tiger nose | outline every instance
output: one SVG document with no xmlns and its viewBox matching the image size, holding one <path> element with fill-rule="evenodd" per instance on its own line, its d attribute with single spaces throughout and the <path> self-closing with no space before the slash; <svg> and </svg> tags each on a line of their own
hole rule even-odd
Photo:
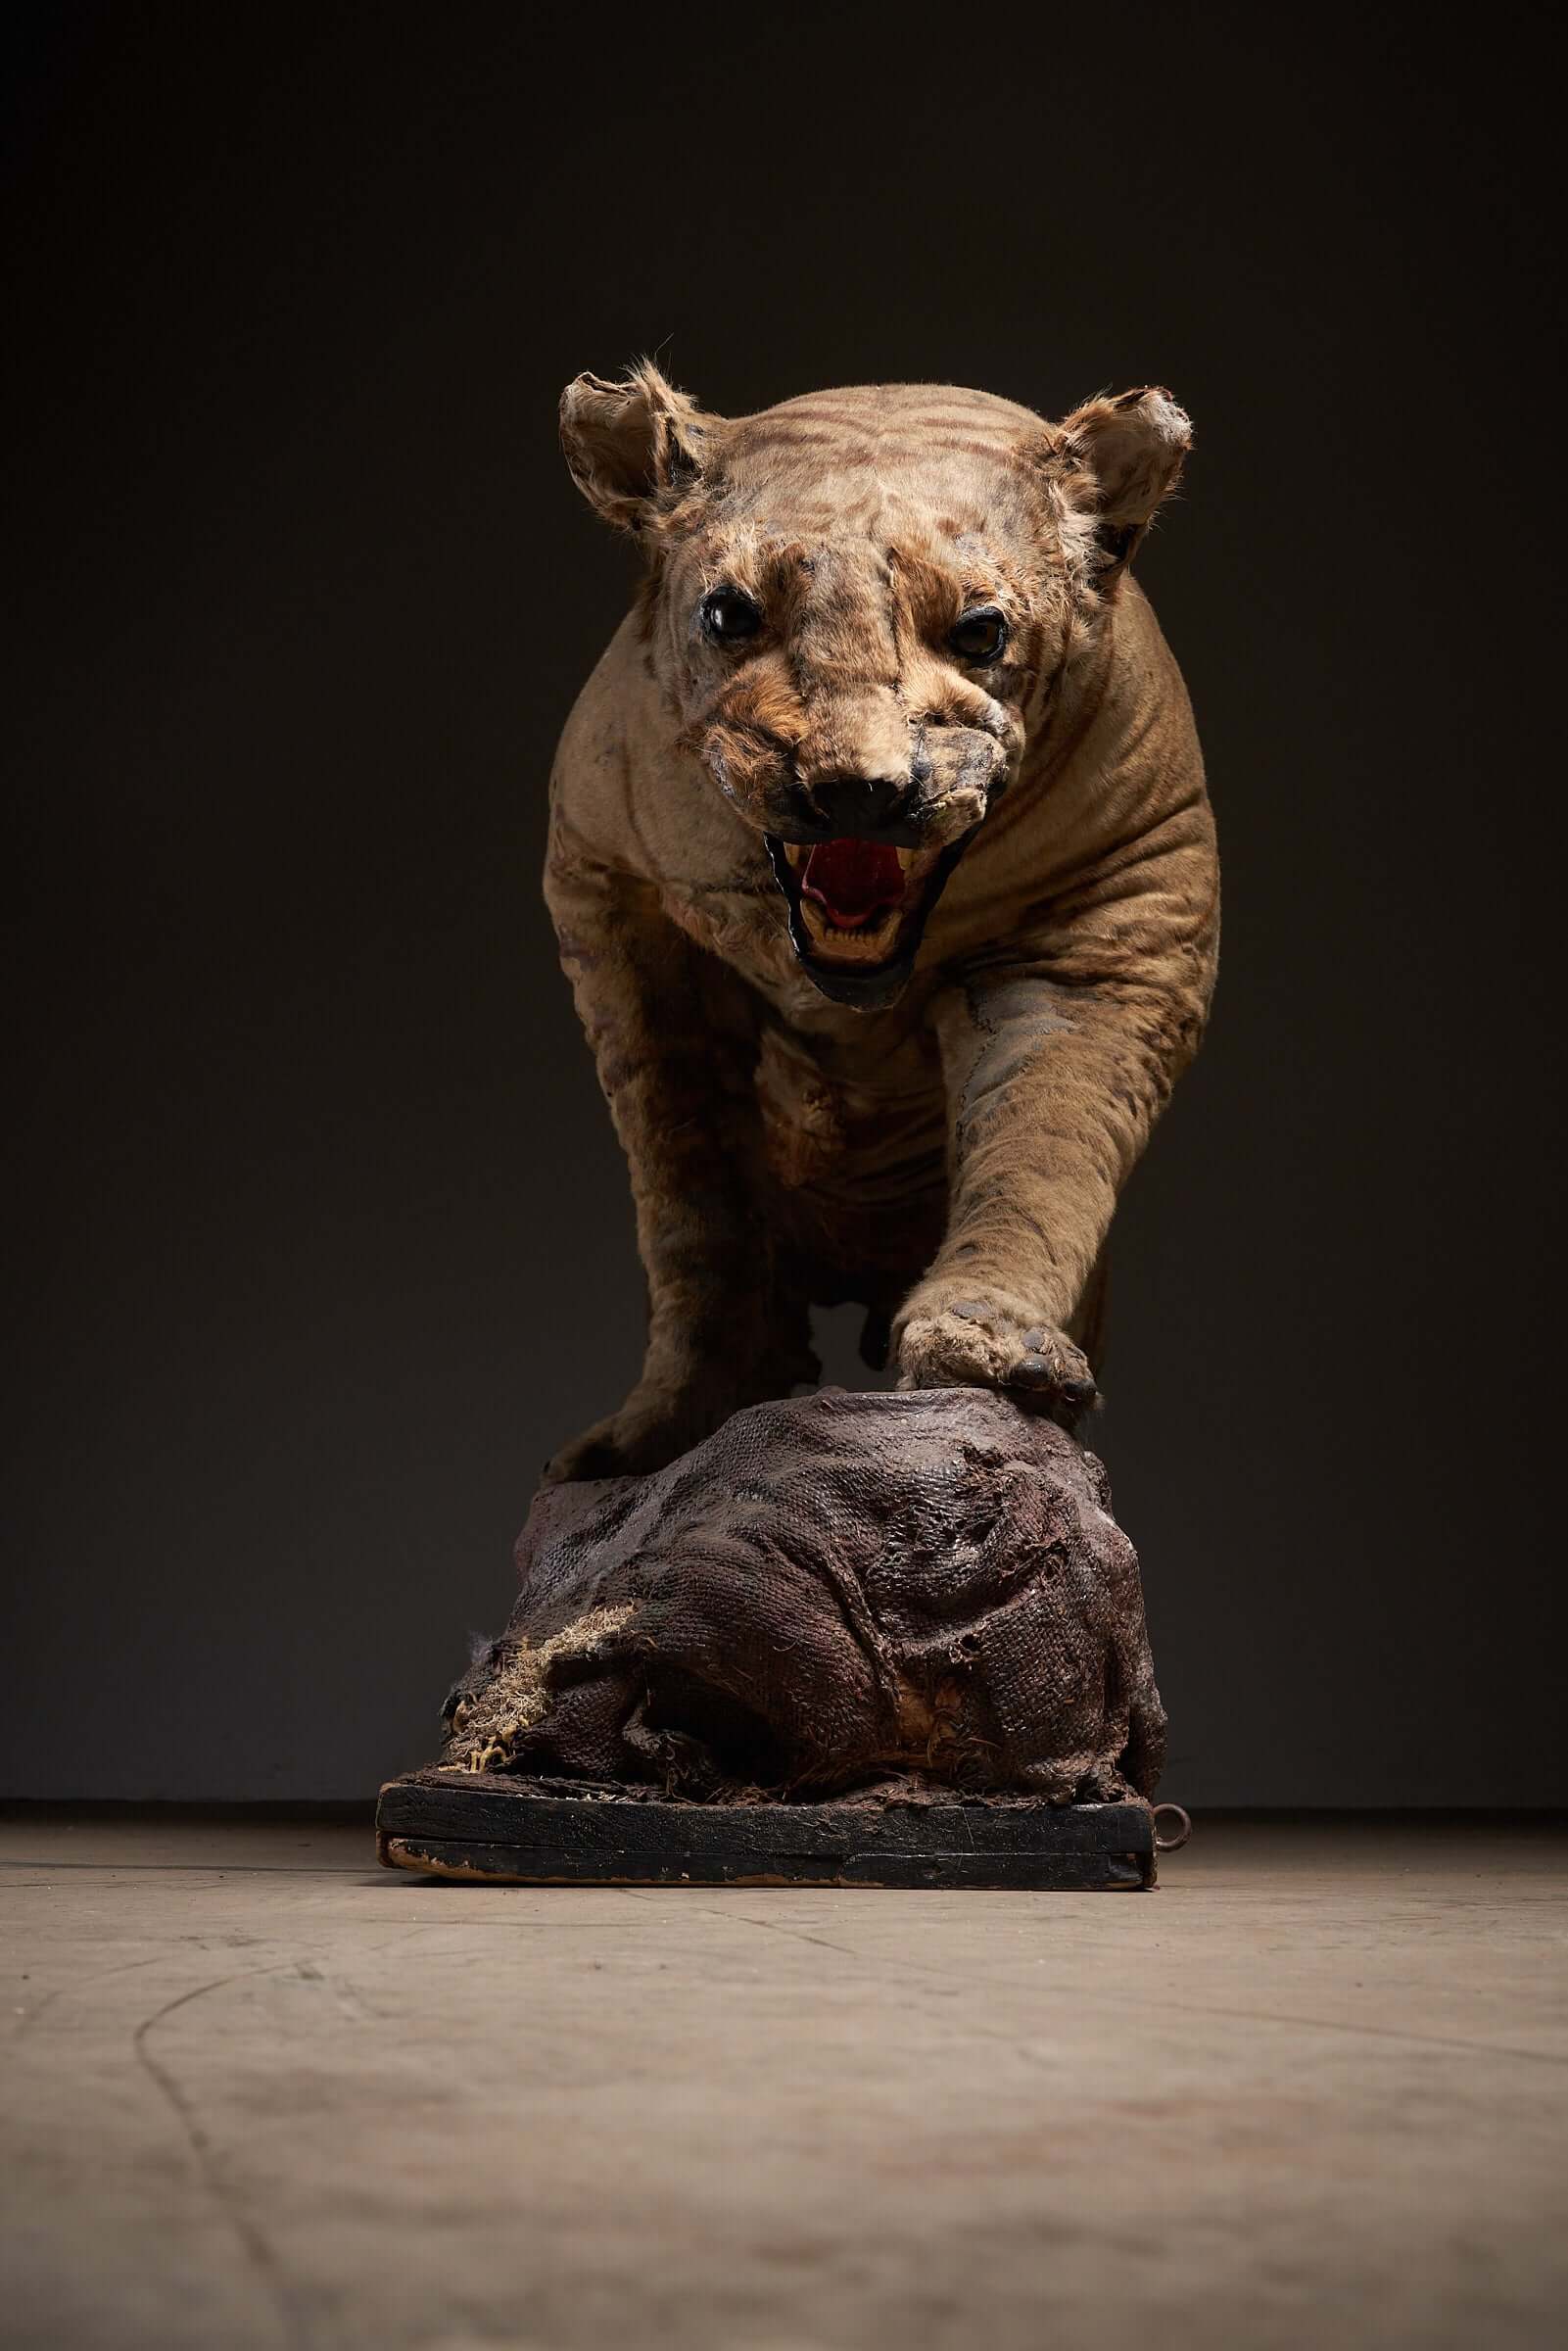
<svg viewBox="0 0 1568 2351">
<path fill-rule="evenodd" d="M 808 790 L 806 796 L 816 815 L 832 837 L 873 837 L 907 820 L 914 806 L 915 789 L 909 776 L 870 777 L 852 773 L 838 773 L 817 779 Z"/>
</svg>

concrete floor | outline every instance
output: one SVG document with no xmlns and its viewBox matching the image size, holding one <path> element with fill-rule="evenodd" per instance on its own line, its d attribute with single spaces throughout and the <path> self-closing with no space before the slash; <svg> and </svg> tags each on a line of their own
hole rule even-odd
<svg viewBox="0 0 1568 2351">
<path fill-rule="evenodd" d="M 1204 1827 L 1150 1895 L 508 1890 L 432 1884 L 376 1870 L 367 1832 L 302 1826 L 126 1826 L 32 1822 L 0 1830 L 6 2223 L 0 2342 L 32 2346 L 255 2346 L 790 2351 L 891 2344 L 903 2351 L 1332 2345 L 1543 2346 L 1568 2333 L 1568 2010 L 1561 1837 L 1544 1830 Z"/>
</svg>

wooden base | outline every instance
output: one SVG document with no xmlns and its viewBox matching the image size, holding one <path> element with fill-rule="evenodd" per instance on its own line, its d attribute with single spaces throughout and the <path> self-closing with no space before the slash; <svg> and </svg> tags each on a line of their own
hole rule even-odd
<svg viewBox="0 0 1568 2351">
<path fill-rule="evenodd" d="M 383 1787 L 377 1812 L 378 1855 L 385 1865 L 444 1878 L 517 1884 L 746 1885 L 773 1884 L 1089 1891 L 1144 1889 L 1156 1882 L 1156 1840 L 1151 1807 L 1139 1800 L 1064 1806 L 1019 1799 L 853 1800 L 817 1803 L 694 1803 L 642 1798 L 624 1789 L 431 1769 L 404 1776 Z"/>
</svg>

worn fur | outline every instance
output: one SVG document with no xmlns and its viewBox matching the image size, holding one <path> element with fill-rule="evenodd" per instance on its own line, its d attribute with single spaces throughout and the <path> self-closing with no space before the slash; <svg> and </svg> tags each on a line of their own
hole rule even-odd
<svg viewBox="0 0 1568 2351">
<path fill-rule="evenodd" d="M 645 1368 L 621 1409 L 555 1457 L 557 1478 L 658 1467 L 745 1405 L 813 1376 L 807 1307 L 856 1298 L 895 1352 L 900 1386 L 995 1385 L 1068 1418 L 1091 1401 L 1103 1251 L 1118 1192 L 1203 1030 L 1214 978 L 1218 871 L 1199 748 L 1184 685 L 1128 563 L 1188 450 L 1188 420 L 1161 390 L 1092 401 L 1059 425 L 990 395 L 941 386 L 881 386 L 811 395 L 740 420 L 709 416 L 645 364 L 619 382 L 580 376 L 562 398 L 562 436 L 573 476 L 594 505 L 643 545 L 644 587 L 571 713 L 555 769 L 545 892 L 630 1170 L 650 1307 Z M 859 785 L 893 801 L 927 919 L 917 951 L 871 1001 L 833 1001 L 840 936 L 803 960 L 767 843 L 822 838 L 819 803 Z M 724 587 L 751 599 L 762 625 L 742 646 L 714 645 L 702 627 L 703 598 Z M 962 614 L 979 604 L 1004 612 L 1012 633 L 994 663 L 960 658 L 948 641 Z"/>
</svg>

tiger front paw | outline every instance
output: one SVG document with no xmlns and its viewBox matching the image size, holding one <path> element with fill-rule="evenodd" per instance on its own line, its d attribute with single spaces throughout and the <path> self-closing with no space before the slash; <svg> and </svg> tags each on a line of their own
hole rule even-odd
<svg viewBox="0 0 1568 2351">
<path fill-rule="evenodd" d="M 895 1334 L 899 1390 L 906 1391 L 936 1386 L 973 1385 L 1003 1390 L 1024 1409 L 1042 1412 L 1069 1426 L 1098 1402 L 1099 1390 L 1086 1357 L 1066 1334 L 1003 1293 L 947 1287 L 916 1292 L 905 1307 Z"/>
</svg>

